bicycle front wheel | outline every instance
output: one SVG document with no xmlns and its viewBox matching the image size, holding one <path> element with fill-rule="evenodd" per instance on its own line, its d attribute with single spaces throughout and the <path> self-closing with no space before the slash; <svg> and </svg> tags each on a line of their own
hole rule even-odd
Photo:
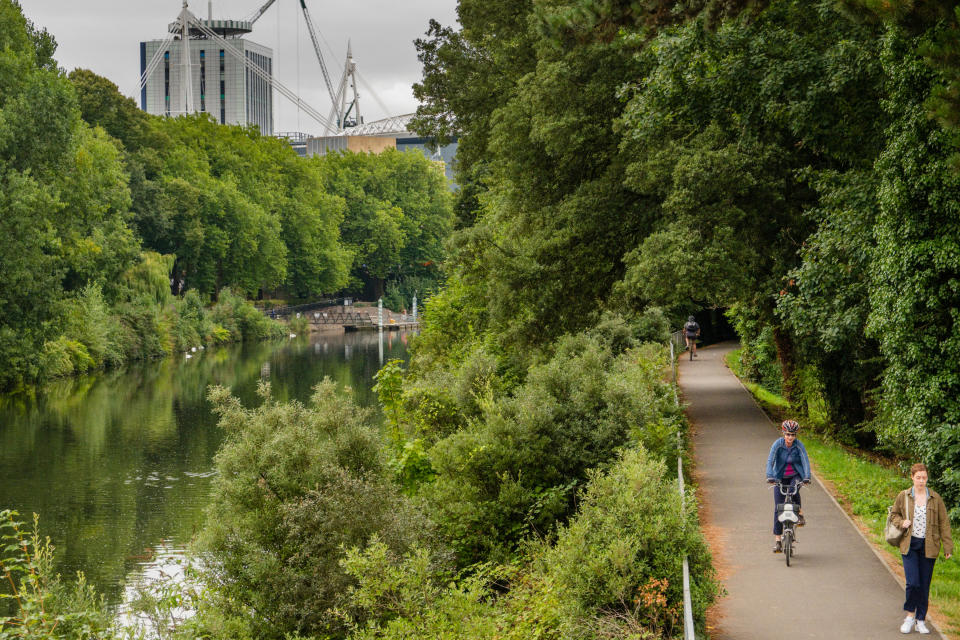
<svg viewBox="0 0 960 640">
<path fill-rule="evenodd" d="M 782 538 L 783 551 L 785 558 L 786 565 L 789 567 L 791 564 L 793 537 L 793 532 L 789 529 L 784 531 Z"/>
</svg>

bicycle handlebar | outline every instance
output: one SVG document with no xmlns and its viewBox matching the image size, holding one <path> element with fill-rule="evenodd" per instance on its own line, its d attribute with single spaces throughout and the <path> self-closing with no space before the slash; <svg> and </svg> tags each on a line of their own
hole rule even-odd
<svg viewBox="0 0 960 640">
<path fill-rule="evenodd" d="M 791 495 L 789 496 L 796 495 L 799 491 L 801 483 L 805 483 L 805 481 L 788 482 L 776 481 L 767 481 L 771 489 L 778 488 L 784 496 Z"/>
</svg>

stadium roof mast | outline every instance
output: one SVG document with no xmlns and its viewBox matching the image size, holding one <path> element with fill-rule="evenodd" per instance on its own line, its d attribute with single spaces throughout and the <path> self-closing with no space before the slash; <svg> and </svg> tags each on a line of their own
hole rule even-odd
<svg viewBox="0 0 960 640">
<path fill-rule="evenodd" d="M 337 91 L 335 93 L 326 63 L 322 54 L 315 26 L 308 9 L 305 0 L 299 0 L 317 60 L 320 66 L 324 82 L 330 96 L 332 108 L 329 120 L 336 123 L 339 132 L 348 127 L 355 126 L 363 121 L 359 113 L 359 106 L 356 77 L 356 65 L 352 57 L 351 49 L 348 42 L 347 60 L 344 73 Z M 275 0 L 268 0 L 245 20 L 252 25 L 274 4 Z M 348 79 L 353 90 L 353 102 L 347 103 Z M 349 116 L 353 113 L 352 120 Z"/>
<path fill-rule="evenodd" d="M 345 69 L 338 92 L 340 98 L 339 113 L 337 119 L 338 124 L 341 129 L 347 127 L 353 127 L 362 123 L 359 107 L 359 101 L 357 89 L 356 64 L 352 56 L 352 49 L 351 44 L 348 40 L 347 56 Z M 352 88 L 353 100 L 348 105 L 348 90 Z M 354 115 L 352 121 L 350 117 L 351 110 Z"/>
<path fill-rule="evenodd" d="M 285 97 L 302 109 L 328 132 L 338 132 L 338 127 L 265 71 L 255 64 L 223 36 L 250 32 L 249 25 L 233 21 L 217 21 L 209 20 L 210 26 L 194 16 L 187 7 L 187 0 L 183 0 L 183 7 L 177 21 L 168 26 L 169 34 L 157 50 L 140 77 L 140 90 L 142 90 L 158 65 L 166 49 L 179 33 L 183 45 L 182 66 L 181 72 L 185 80 L 184 113 L 193 113 L 192 81 L 190 83 L 189 44 L 190 36 L 194 35 L 215 41 L 230 55 L 243 64 L 248 71 L 261 78 Z"/>
<path fill-rule="evenodd" d="M 181 55 L 181 77 L 186 80 L 182 83 L 184 89 L 183 93 L 184 101 L 184 113 L 192 113 L 194 110 L 194 105 L 190 67 L 190 43 L 188 35 L 189 31 L 188 27 L 191 15 L 188 9 L 188 5 L 187 0 L 183 0 L 182 9 L 179 16 L 182 52 Z"/>
</svg>

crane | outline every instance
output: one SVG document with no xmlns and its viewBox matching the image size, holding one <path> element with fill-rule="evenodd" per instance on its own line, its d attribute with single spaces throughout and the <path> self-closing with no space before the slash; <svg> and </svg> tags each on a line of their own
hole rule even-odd
<svg viewBox="0 0 960 640">
<path fill-rule="evenodd" d="M 260 8 L 248 17 L 247 17 L 245 21 L 251 23 L 251 25 L 257 21 L 272 5 L 276 0 L 267 0 Z"/>
<path fill-rule="evenodd" d="M 331 100 L 334 110 L 343 111 L 337 108 L 341 101 L 339 94 L 334 90 L 325 60 L 322 53 L 314 24 L 307 6 L 305 0 L 299 0 L 302 12 L 304 16 L 314 51 L 321 69 L 324 82 Z M 247 21 L 253 24 L 273 5 L 276 0 L 266 0 L 263 5 L 248 17 Z M 339 128 L 343 128 L 343 122 L 346 114 L 338 113 L 337 121 Z M 355 118 L 359 121 L 359 117 Z"/>
</svg>

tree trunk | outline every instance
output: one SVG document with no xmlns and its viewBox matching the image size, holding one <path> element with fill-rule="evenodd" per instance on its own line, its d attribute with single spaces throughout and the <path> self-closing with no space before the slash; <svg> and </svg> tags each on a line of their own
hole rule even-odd
<svg viewBox="0 0 960 640">
<path fill-rule="evenodd" d="M 783 381 L 783 396 L 792 403 L 794 402 L 794 372 L 795 368 L 794 353 L 794 346 L 792 338 L 787 331 L 775 323 L 772 327 L 773 331 L 773 337 L 781 369 Z"/>
</svg>

